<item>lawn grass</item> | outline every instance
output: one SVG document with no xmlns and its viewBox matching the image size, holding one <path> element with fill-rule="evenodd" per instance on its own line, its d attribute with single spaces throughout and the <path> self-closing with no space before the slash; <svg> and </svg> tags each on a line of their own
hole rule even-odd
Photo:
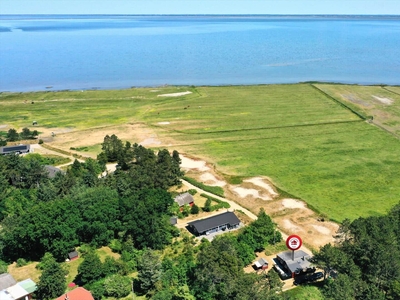
<svg viewBox="0 0 400 300">
<path fill-rule="evenodd" d="M 70 148 L 70 150 L 74 150 L 80 152 L 94 153 L 97 154 L 101 152 L 102 150 L 102 145 L 100 144 L 96 144 L 94 145 L 85 146 L 74 148 Z"/>
<path fill-rule="evenodd" d="M 78 274 L 78 269 L 79 265 L 83 262 L 83 258 L 81 257 L 80 257 L 76 259 L 68 262 L 64 262 L 63 264 L 68 271 L 67 278 L 66 276 L 66 281 L 67 285 L 73 282 Z M 76 288 L 74 287 L 70 288 L 67 286 L 67 290 L 70 290 Z"/>
<path fill-rule="evenodd" d="M 8 266 L 8 272 L 17 282 L 22 281 L 29 278 L 33 280 L 36 284 L 39 280 L 40 275 L 41 277 L 41 271 L 37 269 L 36 268 L 36 264 L 37 266 L 38 262 L 30 262 L 26 265 L 21 267 L 17 267 L 15 261 L 14 263 Z"/>
<path fill-rule="evenodd" d="M 284 294 L 288 299 L 295 300 L 305 300 L 303 299 L 312 300 L 323 300 L 324 298 L 322 294 L 319 289 L 315 286 L 309 285 L 302 285 L 304 286 L 299 286 L 297 287 L 284 292 Z"/>
<path fill-rule="evenodd" d="M 285 241 L 282 240 L 282 241 L 275 244 L 274 245 L 270 244 L 267 245 L 264 250 L 265 255 L 269 256 L 270 255 L 274 255 L 276 254 L 287 250 L 287 247 Z"/>
<path fill-rule="evenodd" d="M 108 246 L 104 246 L 100 248 L 96 250 L 96 251 L 99 256 L 101 261 L 104 262 L 105 258 L 108 256 L 109 256 L 117 260 L 118 259 L 120 258 L 120 254 L 118 253 L 112 252 L 112 251 Z"/>
<path fill-rule="evenodd" d="M 400 188 L 400 143 L 399 139 L 378 127 L 365 121 L 358 115 L 334 100 L 345 101 L 347 96 L 358 101 L 347 101 L 346 105 L 355 111 L 367 115 L 371 115 L 370 106 L 362 107 L 357 98 L 375 105 L 374 113 L 386 117 L 381 123 L 395 134 L 399 119 L 399 87 L 314 84 L 288 84 L 280 85 L 201 87 L 163 87 L 155 90 L 150 88 L 109 91 L 19 93 L 0 93 L 0 119 L 3 124 L 21 128 L 27 126 L 31 119 L 38 120 L 38 126 L 59 127 L 73 127 L 77 130 L 133 122 L 140 122 L 156 131 L 160 139 L 167 138 L 171 149 L 206 159 L 220 172 L 230 178 L 244 178 L 254 176 L 268 176 L 279 189 L 306 201 L 310 207 L 336 221 L 386 213 L 389 208 L 399 202 Z M 158 97 L 159 94 L 187 91 L 194 93 L 180 97 Z M 384 106 L 372 96 L 394 99 L 393 105 Z M 97 145 L 86 145 L 89 150 Z"/>
</svg>

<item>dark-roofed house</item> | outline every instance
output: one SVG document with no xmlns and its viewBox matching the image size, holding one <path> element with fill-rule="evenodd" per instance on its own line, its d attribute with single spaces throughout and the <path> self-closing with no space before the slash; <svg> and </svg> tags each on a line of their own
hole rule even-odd
<svg viewBox="0 0 400 300">
<path fill-rule="evenodd" d="M 294 251 L 294 256 L 292 260 L 292 251 L 287 251 L 277 254 L 276 260 L 275 260 L 278 264 L 279 269 L 284 272 L 290 277 L 294 278 L 297 276 L 307 273 L 314 272 L 316 268 L 312 266 L 309 260 L 312 257 L 305 252 L 301 250 Z"/>
<path fill-rule="evenodd" d="M 194 234 L 198 235 L 207 235 L 211 233 L 216 232 L 221 230 L 232 229 L 239 227 L 241 221 L 237 217 L 233 212 L 226 212 L 221 214 L 217 215 L 204 219 L 194 221 L 188 223 L 188 227 Z"/>
<path fill-rule="evenodd" d="M 62 170 L 53 166 L 47 165 L 45 165 L 44 168 L 47 171 L 48 175 L 49 178 L 54 178 L 58 172 L 65 173 Z"/>
<path fill-rule="evenodd" d="M 71 261 L 79 258 L 79 255 L 77 251 L 73 251 L 68 254 L 68 259 Z"/>
<path fill-rule="evenodd" d="M 15 153 L 16 154 L 29 153 L 30 151 L 30 145 L 14 145 L 12 146 L 8 146 L 0 147 L 0 154 L 2 154 L 2 155 Z"/>
<path fill-rule="evenodd" d="M 175 197 L 174 201 L 181 207 L 181 206 L 188 205 L 192 206 L 194 203 L 194 199 L 192 195 L 187 192 L 182 194 L 181 194 Z"/>
</svg>

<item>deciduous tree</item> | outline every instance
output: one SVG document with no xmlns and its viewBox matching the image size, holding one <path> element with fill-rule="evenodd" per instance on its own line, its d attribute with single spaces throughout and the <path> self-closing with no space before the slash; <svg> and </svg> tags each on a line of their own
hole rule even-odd
<svg viewBox="0 0 400 300">
<path fill-rule="evenodd" d="M 92 251 L 89 251 L 83 258 L 83 262 L 79 265 L 78 270 L 78 277 L 82 283 L 83 284 L 92 283 L 102 278 L 103 274 L 103 271 L 102 264 L 99 257 L 96 252 Z"/>
<path fill-rule="evenodd" d="M 12 142 L 14 141 L 18 141 L 19 139 L 19 135 L 15 128 L 10 128 L 7 133 L 6 137 L 8 141 Z"/>
<path fill-rule="evenodd" d="M 39 284 L 38 282 L 36 294 L 38 299 L 48 300 L 49 299 L 53 299 L 61 295 L 65 292 L 66 287 L 66 283 L 65 276 L 67 273 L 61 266 L 61 265 L 56 262 L 54 258 L 48 257 L 46 259 L 46 264 L 42 267 L 44 267 L 42 274 L 39 279 Z"/>
<path fill-rule="evenodd" d="M 112 297 L 120 298 L 124 297 L 128 295 L 132 289 L 132 280 L 128 277 L 122 276 L 118 274 L 114 274 L 106 278 L 104 282 L 105 294 L 106 295 Z"/>
</svg>

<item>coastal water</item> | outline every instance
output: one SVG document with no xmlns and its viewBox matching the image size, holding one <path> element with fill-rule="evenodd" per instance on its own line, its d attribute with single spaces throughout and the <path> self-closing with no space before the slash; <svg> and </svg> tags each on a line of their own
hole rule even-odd
<svg viewBox="0 0 400 300">
<path fill-rule="evenodd" d="M 134 86 L 182 85 L 222 85 L 288 83 L 308 81 L 322 81 L 365 84 L 400 84 L 400 17 L 338 17 L 240 16 L 66 16 L 4 16 L 0 17 L 0 91 L 20 91 L 107 88 L 122 88 Z"/>
</svg>

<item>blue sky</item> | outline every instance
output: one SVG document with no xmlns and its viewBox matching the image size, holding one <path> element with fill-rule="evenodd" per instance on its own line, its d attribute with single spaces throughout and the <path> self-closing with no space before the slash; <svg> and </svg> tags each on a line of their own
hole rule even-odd
<svg viewBox="0 0 400 300">
<path fill-rule="evenodd" d="M 400 15 L 400 0 L 0 0 L 0 14 L 395 14 Z"/>
</svg>

